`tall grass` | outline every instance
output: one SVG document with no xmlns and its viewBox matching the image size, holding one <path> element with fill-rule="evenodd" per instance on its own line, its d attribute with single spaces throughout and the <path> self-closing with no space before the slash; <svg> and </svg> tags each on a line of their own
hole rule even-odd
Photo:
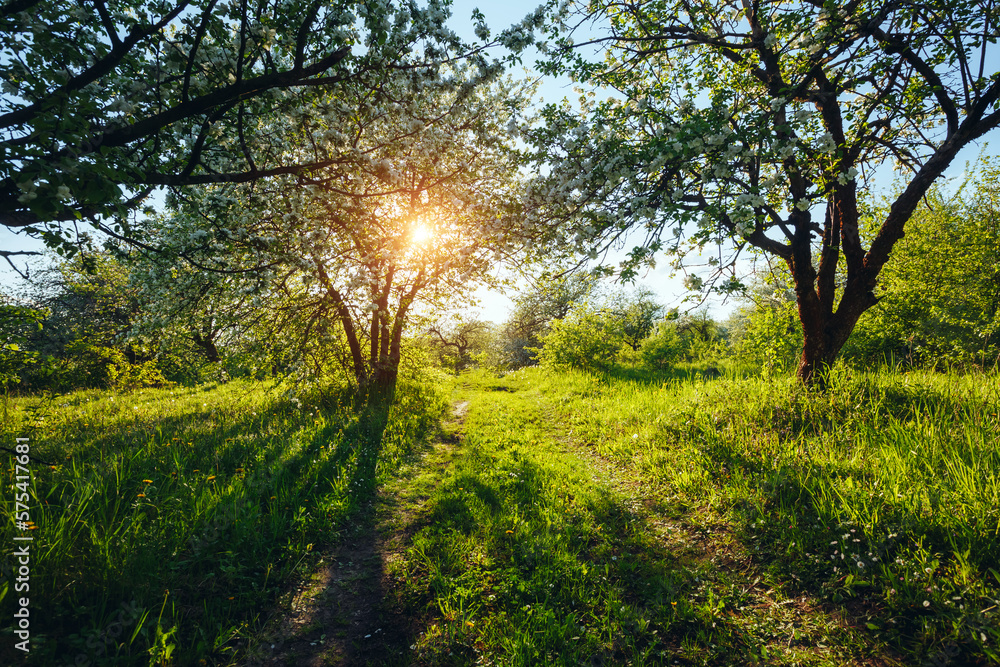
<svg viewBox="0 0 1000 667">
<path fill-rule="evenodd" d="M 607 376 L 537 371 L 525 376 L 555 405 L 580 440 L 664 488 L 664 493 L 682 505 L 714 508 L 729 520 L 742 537 L 776 572 L 824 592 L 833 603 L 862 604 L 874 633 L 888 635 L 905 654 L 932 656 L 944 646 L 963 659 L 1000 660 L 1000 626 L 997 615 L 1000 593 L 1000 381 L 997 376 L 899 372 L 883 369 L 870 372 L 839 370 L 828 393 L 807 392 L 791 378 L 728 377 L 715 381 L 654 378 L 624 381 Z"/>
<path fill-rule="evenodd" d="M 15 437 L 30 437 L 32 455 L 46 463 L 32 462 L 31 518 L 34 523 L 31 572 L 31 662 L 41 665 L 75 664 L 77 659 L 112 665 L 183 664 L 225 664 L 237 657 L 263 623 L 283 586 L 312 560 L 316 547 L 335 541 L 354 511 L 430 431 L 443 405 L 441 392 L 428 380 L 403 381 L 383 439 L 373 443 L 362 436 L 365 430 L 347 404 L 291 399 L 287 387 L 234 381 L 227 384 L 118 394 L 85 390 L 62 397 L 9 399 L 0 439 L 12 445 Z M 13 461 L 5 465 L 1 506 L 6 517 L 14 516 Z M 7 578 L 0 585 L 0 609 L 9 620 L 16 595 Z M 0 541 L 11 546 L 18 531 L 10 520 L 0 528 Z M 122 604 L 131 611 L 122 619 Z"/>
</svg>

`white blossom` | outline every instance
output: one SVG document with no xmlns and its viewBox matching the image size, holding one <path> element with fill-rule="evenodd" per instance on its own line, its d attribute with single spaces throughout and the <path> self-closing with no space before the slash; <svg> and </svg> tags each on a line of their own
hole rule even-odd
<svg viewBox="0 0 1000 667">
<path fill-rule="evenodd" d="M 826 132 L 820 137 L 818 146 L 817 147 L 821 152 L 828 153 L 832 153 L 836 148 L 836 144 L 830 132 Z"/>
</svg>

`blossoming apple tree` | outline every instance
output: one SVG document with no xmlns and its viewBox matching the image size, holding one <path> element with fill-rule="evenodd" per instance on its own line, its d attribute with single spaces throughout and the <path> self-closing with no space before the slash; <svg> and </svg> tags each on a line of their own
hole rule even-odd
<svg viewBox="0 0 1000 667">
<path fill-rule="evenodd" d="M 964 0 L 737 1 L 703 2 L 677 1 L 630 3 L 596 0 L 586 3 L 551 3 L 547 70 L 571 74 L 581 85 L 610 89 L 612 95 L 600 101 L 584 98 L 581 110 L 551 105 L 544 113 L 545 125 L 525 133 L 538 159 L 550 169 L 534 186 L 535 197 L 551 210 L 559 207 L 567 223 L 552 229 L 550 247 L 567 247 L 594 258 L 616 243 L 637 245 L 619 269 L 627 278 L 661 252 L 673 255 L 677 268 L 688 251 L 716 245 L 767 253 L 785 261 L 792 275 L 805 340 L 797 375 L 806 383 L 820 383 L 862 314 L 876 303 L 874 291 L 879 274 L 920 200 L 961 149 L 984 137 L 1000 123 L 1000 59 L 996 2 Z M 859 234 L 860 199 L 877 169 L 892 163 L 904 173 L 904 185 L 866 245 Z M 706 275 L 688 274 L 689 288 L 739 289 L 731 254 L 720 251 Z"/>
<path fill-rule="evenodd" d="M 52 246 L 64 247 L 90 228 L 127 224 L 127 217 L 156 187 L 258 180 L 273 175 L 302 173 L 325 165 L 306 152 L 293 156 L 280 147 L 289 140 L 284 127 L 272 122 L 261 135 L 261 116 L 280 116 L 348 83 L 377 89 L 388 74 L 446 61 L 461 53 L 476 57 L 445 24 L 449 5 L 441 0 L 428 0 L 424 4 L 350 0 L 329 3 L 316 0 L 97 0 L 75 3 L 52 0 L 11 0 L 0 5 L 0 225 L 42 238 Z M 29 253 L 1 250 L 3 258 Z"/>
<path fill-rule="evenodd" d="M 475 279 L 487 279 L 495 262 L 516 249 L 532 231 L 523 226 L 521 186 L 507 125 L 527 104 L 524 86 L 499 79 L 497 71 L 466 66 L 427 72 L 401 73 L 375 91 L 363 86 L 345 89 L 283 119 L 311 139 L 307 144 L 294 139 L 286 148 L 295 159 L 326 163 L 325 167 L 241 185 L 216 185 L 184 190 L 172 198 L 173 215 L 149 220 L 147 234 L 157 237 L 161 250 L 143 281 L 149 286 L 150 298 L 167 314 L 193 290 L 207 290 L 205 282 L 236 284 L 230 298 L 254 295 L 246 308 L 267 310 L 270 299 L 280 297 L 301 324 L 299 335 L 339 328 L 349 367 L 359 385 L 378 401 L 391 400 L 400 363 L 402 338 L 409 317 L 418 304 L 434 304 L 464 294 Z M 197 277 L 179 292 L 175 289 L 177 274 Z"/>
</svg>

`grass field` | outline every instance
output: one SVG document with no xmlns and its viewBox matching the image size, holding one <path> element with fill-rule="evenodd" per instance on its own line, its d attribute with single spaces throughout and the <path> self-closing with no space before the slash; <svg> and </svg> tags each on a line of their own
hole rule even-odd
<svg viewBox="0 0 1000 667">
<path fill-rule="evenodd" d="M 657 378 L 526 369 L 499 379 L 477 371 L 453 381 L 412 380 L 402 389 L 384 438 L 374 445 L 350 410 L 330 402 L 297 406 L 278 389 L 233 382 L 222 386 L 12 401 L 7 407 L 4 442 L 30 430 L 33 462 L 32 656 L 35 664 L 70 665 L 81 654 L 93 664 L 684 665 L 983 665 L 1000 663 L 1000 416 L 1000 384 L 996 377 L 884 372 L 838 374 L 828 394 L 811 394 L 786 378 L 705 378 L 692 371 Z M 9 619 L 15 593 L 4 579 L 3 614 Z M 18 532 L 8 521 L 0 536 L 9 546 Z M 5 494 L 3 508 L 13 514 L 13 493 Z M 16 640 L 5 633 L 3 652 Z"/>
<path fill-rule="evenodd" d="M 4 574 L 15 569 L 10 553 L 14 535 L 31 534 L 31 663 L 40 665 L 89 664 L 225 664 L 242 652 L 264 625 L 268 613 L 290 584 L 311 570 L 319 546 L 335 542 L 356 511 L 405 455 L 430 434 L 442 407 L 440 391 L 427 383 L 405 382 L 380 448 L 362 438 L 363 426 L 349 409 L 328 400 L 322 407 L 287 398 L 287 387 L 233 382 L 223 385 L 129 393 L 81 392 L 53 399 L 9 400 L 4 407 L 3 441 L 13 448 L 15 436 L 29 436 L 32 456 L 29 511 L 34 530 L 20 532 L 9 519 L 0 531 L 5 553 Z M 4 471 L 2 506 L 5 516 L 14 517 L 15 462 L 12 455 Z M 17 593 L 6 575 L 0 587 L 4 617 L 10 620 Z M 4 665 L 19 659 L 8 627 L 0 653 Z"/>
</svg>

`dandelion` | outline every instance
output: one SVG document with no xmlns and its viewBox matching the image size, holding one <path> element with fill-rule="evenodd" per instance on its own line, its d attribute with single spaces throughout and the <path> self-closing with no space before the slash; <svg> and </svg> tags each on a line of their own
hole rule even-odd
<svg viewBox="0 0 1000 667">
<path fill-rule="evenodd" d="M 153 482 L 154 481 L 149 479 L 145 479 L 144 478 L 143 483 L 148 484 L 152 484 Z"/>
<path fill-rule="evenodd" d="M 143 493 L 139 493 L 138 492 L 137 497 L 141 498 L 145 498 L 147 496 Z"/>
<path fill-rule="evenodd" d="M 926 600 L 924 600 L 923 603 L 922 603 L 925 608 L 930 606 L 930 601 Z"/>
<path fill-rule="evenodd" d="M 207 481 L 212 481 L 216 479 L 216 476 L 212 475 L 207 478 Z"/>
</svg>

